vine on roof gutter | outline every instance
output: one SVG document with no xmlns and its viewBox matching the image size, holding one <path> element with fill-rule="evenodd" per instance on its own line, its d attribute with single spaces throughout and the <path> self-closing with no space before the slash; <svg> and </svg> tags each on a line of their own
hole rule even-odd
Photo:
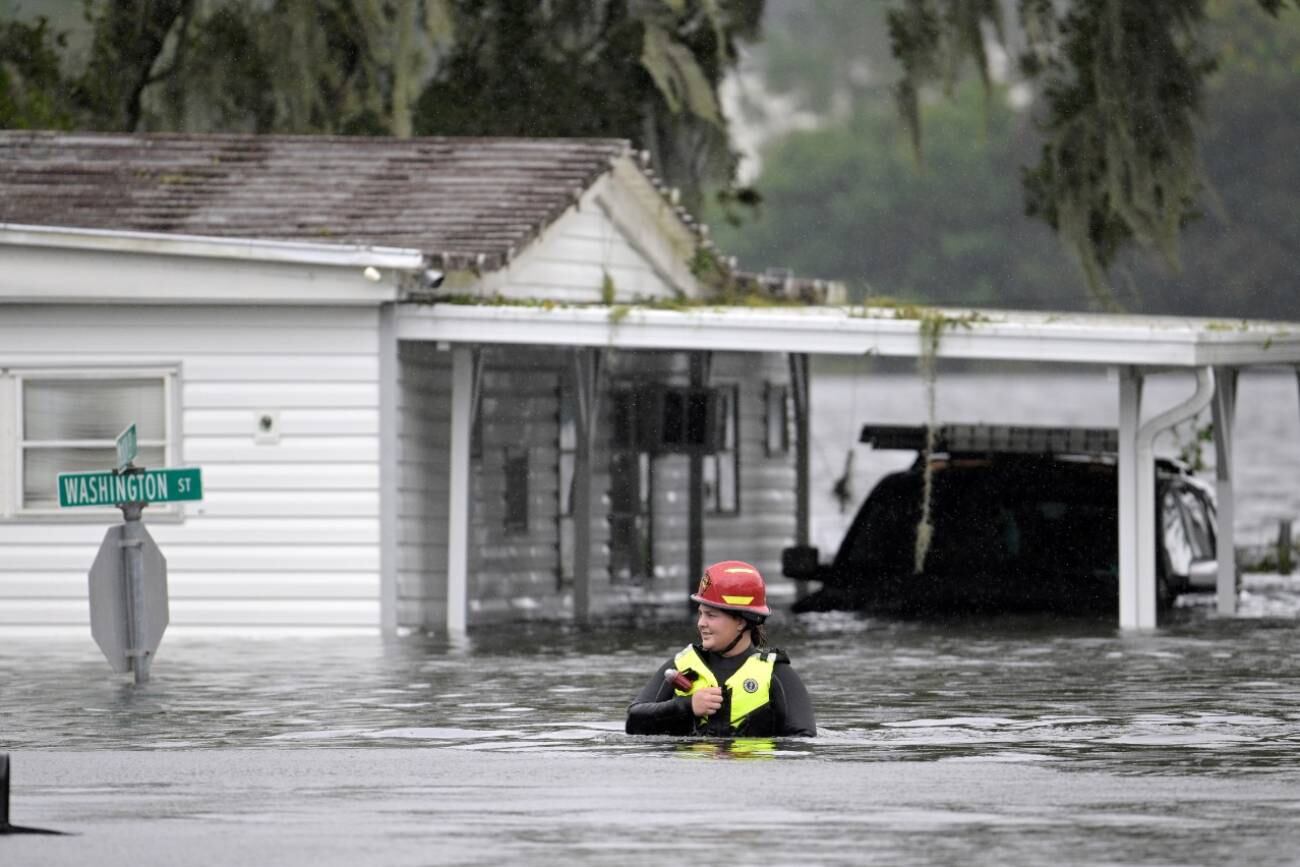
<svg viewBox="0 0 1300 867">
<path fill-rule="evenodd" d="M 927 310 L 928 315 L 920 317 L 919 335 L 922 349 L 918 354 L 917 365 L 925 391 L 926 405 L 926 430 L 924 451 L 921 456 L 923 471 L 921 514 L 917 524 L 914 554 L 914 574 L 922 573 L 933 535 L 932 511 L 933 469 L 931 458 L 937 439 L 936 396 L 936 374 L 938 347 L 945 321 L 944 316 Z"/>
<path fill-rule="evenodd" d="M 944 329 L 954 327 L 970 328 L 973 323 L 989 320 L 985 315 L 972 311 L 956 316 L 949 316 L 939 310 L 911 305 L 896 308 L 895 317 L 901 319 L 916 319 L 919 325 L 920 351 L 917 358 L 917 366 L 925 391 L 927 416 L 925 444 L 921 459 L 923 468 L 921 514 L 917 524 L 914 554 L 914 574 L 922 574 L 934 531 L 932 520 L 933 470 L 931 456 L 937 443 L 936 390 L 937 359 L 940 340 Z"/>
<path fill-rule="evenodd" d="M 691 275 L 708 291 L 708 296 L 692 303 L 683 297 L 682 302 L 699 306 L 737 306 L 760 307 L 789 306 L 808 306 L 805 301 L 774 296 L 751 276 L 738 275 L 732 263 L 719 255 L 714 248 L 702 244 L 697 246 L 688 264 Z"/>
<path fill-rule="evenodd" d="M 600 290 L 601 305 L 609 306 L 613 305 L 617 293 L 615 284 L 612 276 L 607 269 L 602 272 L 602 280 Z"/>
</svg>

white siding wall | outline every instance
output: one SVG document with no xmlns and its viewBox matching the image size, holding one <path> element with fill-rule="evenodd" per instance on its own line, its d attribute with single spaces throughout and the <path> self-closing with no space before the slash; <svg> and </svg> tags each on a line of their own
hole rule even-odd
<svg viewBox="0 0 1300 867">
<path fill-rule="evenodd" d="M 689 556 L 688 551 L 689 504 L 687 498 L 689 465 L 687 457 L 679 455 L 657 455 L 651 461 L 653 499 L 651 505 L 653 579 L 647 589 L 655 591 L 685 587 Z M 636 382 L 647 381 L 686 385 L 689 380 L 689 362 L 687 354 L 678 352 L 655 352 L 645 353 L 619 352 L 610 359 L 609 381 L 610 387 L 627 386 L 635 388 Z M 597 435 L 606 450 L 598 467 L 606 501 L 612 496 L 611 487 L 609 444 L 611 440 L 610 401 L 606 400 L 602 417 L 602 426 Z M 622 585 L 616 584 L 611 590 L 617 591 Z"/>
<path fill-rule="evenodd" d="M 726 559 L 741 559 L 755 564 L 767 580 L 780 580 L 780 549 L 792 544 L 795 527 L 795 476 L 793 452 L 768 457 L 765 445 L 765 383 L 784 384 L 789 380 L 786 356 L 778 354 L 714 354 L 709 385 L 738 387 L 739 513 L 732 514 L 704 513 L 704 564 Z M 692 585 L 697 576 L 689 576 L 689 459 L 681 455 L 663 455 L 654 459 L 655 494 L 654 525 L 655 589 L 674 592 Z M 686 377 L 679 375 L 675 381 L 684 382 Z"/>
<path fill-rule="evenodd" d="M 179 366 L 180 460 L 203 469 L 204 500 L 186 504 L 181 522 L 145 511 L 146 524 L 168 560 L 172 626 L 276 626 L 379 627 L 378 367 L 378 311 L 364 308 L 52 306 L 0 306 L 0 367 L 93 367 L 109 365 Z M 79 510 L 67 510 L 56 519 L 37 521 L 15 518 L 0 522 L 0 625 L 87 625 L 86 574 L 105 531 L 117 513 L 92 518 Z M 256 419 L 263 412 L 279 413 L 280 439 L 274 443 L 255 442 Z"/>
<path fill-rule="evenodd" d="M 471 623 L 493 615 L 529 616 L 537 614 L 558 614 L 565 604 L 559 578 L 559 489 L 558 484 L 559 401 L 566 351 L 514 348 L 489 351 L 484 356 L 480 418 L 482 451 L 474 466 L 473 497 L 476 507 L 472 522 L 470 594 Z M 506 458 L 508 452 L 527 455 L 527 527 L 512 531 L 506 530 Z"/>
<path fill-rule="evenodd" d="M 766 383 L 785 384 L 789 382 L 788 361 L 784 354 L 715 354 L 712 369 L 712 385 L 735 383 L 739 385 L 738 445 L 740 452 L 740 509 L 737 515 L 705 515 L 705 564 L 725 559 L 741 559 L 755 564 L 769 583 L 781 581 L 780 550 L 793 543 L 795 528 L 795 476 L 793 438 L 790 453 L 768 456 L 765 439 Z"/>
<path fill-rule="evenodd" d="M 499 620 L 565 616 L 571 609 L 571 579 L 559 545 L 558 454 L 560 401 L 568 398 L 571 358 L 566 350 L 483 347 L 480 402 L 481 455 L 473 460 L 468 622 L 472 625 Z M 399 511 L 399 624 L 442 631 L 446 615 L 446 545 L 450 354 L 419 343 L 401 347 L 401 437 Z M 792 541 L 794 530 L 794 455 L 765 454 L 765 384 L 789 381 L 784 355 L 719 354 L 714 358 L 712 384 L 739 386 L 740 514 L 705 516 L 706 560 L 735 558 L 753 561 L 772 579 L 779 575 L 780 549 Z M 607 357 L 607 373 L 592 458 L 592 511 L 591 594 L 594 613 L 627 605 L 629 587 L 611 583 L 609 572 L 610 441 L 609 388 L 646 379 L 686 383 L 686 356 L 681 353 L 615 353 Z M 645 591 L 673 593 L 688 587 L 688 461 L 683 455 L 663 455 L 655 458 L 654 541 L 655 577 Z M 505 460 L 507 449 L 527 449 L 529 462 L 528 530 L 512 533 L 505 529 Z"/>
<path fill-rule="evenodd" d="M 571 607 L 571 583 L 560 578 L 558 459 L 559 403 L 571 360 L 565 350 L 483 347 L 478 439 L 482 450 L 473 460 L 469 590 L 470 625 L 496 620 L 561 615 Z M 399 542 L 399 625 L 442 631 L 446 618 L 447 532 L 449 468 L 450 354 L 422 344 L 404 343 L 401 347 Z M 507 449 L 528 450 L 528 527 L 523 532 L 505 530 L 505 461 Z M 605 538 L 603 509 L 593 506 L 593 545 L 600 546 Z M 604 570 L 606 559 L 595 555 L 592 570 Z"/>
<path fill-rule="evenodd" d="M 606 176 L 585 193 L 579 203 L 546 228 L 544 233 L 503 269 L 486 276 L 477 288 L 482 295 L 586 303 L 600 303 L 606 275 L 611 279 L 615 302 L 698 294 L 699 289 L 686 266 L 694 252 L 692 246 L 670 243 L 660 223 L 678 218 L 668 212 L 656 213 L 646 209 L 619 185 Z"/>
<path fill-rule="evenodd" d="M 446 620 L 447 528 L 449 501 L 449 439 L 451 354 L 424 343 L 404 343 L 400 344 L 398 495 L 398 625 L 441 631 Z"/>
</svg>

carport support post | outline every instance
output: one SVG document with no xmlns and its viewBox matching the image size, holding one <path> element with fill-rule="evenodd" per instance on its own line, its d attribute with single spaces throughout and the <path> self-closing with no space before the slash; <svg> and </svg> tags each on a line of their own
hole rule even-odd
<svg viewBox="0 0 1300 867">
<path fill-rule="evenodd" d="M 576 425 L 572 509 L 574 547 L 573 554 L 574 585 L 573 590 L 573 616 L 576 623 L 586 625 L 590 619 L 591 553 L 591 459 L 598 414 L 599 375 L 601 357 L 599 349 L 575 349 L 574 360 L 576 410 L 574 414 Z"/>
<path fill-rule="evenodd" d="M 697 448 L 691 451 L 688 457 L 688 541 L 687 610 L 692 610 L 695 606 L 689 599 L 689 595 L 695 593 L 704 570 L 704 514 L 703 491 L 703 453 Z M 694 388 L 706 388 L 710 377 L 712 356 L 708 351 L 690 352 L 689 367 L 690 385 Z"/>
<path fill-rule="evenodd" d="M 1118 455 L 1119 619 L 1121 629 L 1132 629 L 1155 625 L 1153 616 L 1151 623 L 1145 624 L 1140 620 L 1139 555 L 1139 525 L 1140 519 L 1139 474 L 1144 471 L 1154 477 L 1154 467 L 1139 468 L 1137 458 L 1137 447 L 1143 379 L 1140 370 L 1131 366 L 1118 366 L 1119 396 Z M 1154 587 L 1149 591 L 1154 599 Z"/>
<path fill-rule="evenodd" d="M 1235 512 L 1232 465 L 1234 436 L 1237 372 L 1235 368 L 1220 367 L 1215 370 L 1215 394 L 1212 406 L 1212 414 L 1216 453 L 1216 548 L 1218 567 L 1216 586 L 1218 613 L 1228 615 L 1235 614 L 1237 602 L 1234 518 Z"/>
<path fill-rule="evenodd" d="M 471 511 L 470 479 L 471 459 L 471 443 L 474 409 L 476 350 L 469 346 L 457 344 L 452 348 L 452 376 L 449 484 L 448 547 L 445 626 L 448 637 L 464 637 L 467 626 L 469 538 Z"/>
<path fill-rule="evenodd" d="M 399 403 L 400 375 L 399 344 L 396 335 L 396 304 L 386 303 L 380 309 L 378 350 L 379 356 L 379 463 L 380 625 L 384 635 L 394 635 L 397 629 L 398 589 L 398 491 L 400 472 L 398 463 L 400 447 L 399 431 L 400 419 Z"/>
<path fill-rule="evenodd" d="M 788 356 L 794 408 L 796 489 L 795 514 L 795 544 L 799 546 L 810 545 L 810 491 L 809 362 L 808 355 L 803 353 L 792 353 Z M 796 598 L 802 598 L 808 594 L 807 582 L 799 581 L 796 585 Z"/>
</svg>

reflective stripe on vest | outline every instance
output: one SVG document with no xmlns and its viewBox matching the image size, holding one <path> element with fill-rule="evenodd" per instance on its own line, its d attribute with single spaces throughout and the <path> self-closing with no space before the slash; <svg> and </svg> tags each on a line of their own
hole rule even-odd
<svg viewBox="0 0 1300 867">
<path fill-rule="evenodd" d="M 734 731 L 751 714 L 769 704 L 771 683 L 777 656 L 775 652 L 751 654 L 740 667 L 725 683 L 731 697 L 730 725 Z M 674 665 L 679 672 L 689 672 L 697 675 L 689 691 L 675 690 L 676 695 L 687 696 L 704 687 L 715 687 L 719 685 L 714 674 L 710 671 L 692 645 L 688 646 L 675 657 Z"/>
</svg>

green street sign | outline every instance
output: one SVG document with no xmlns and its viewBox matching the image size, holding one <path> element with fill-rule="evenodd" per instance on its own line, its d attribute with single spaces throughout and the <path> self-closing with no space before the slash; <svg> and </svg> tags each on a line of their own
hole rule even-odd
<svg viewBox="0 0 1300 867">
<path fill-rule="evenodd" d="M 202 484 L 200 468 L 173 468 L 148 470 L 121 474 L 108 471 L 85 473 L 65 473 L 58 476 L 59 506 L 65 507 L 95 506 L 99 507 L 114 506 L 130 502 L 158 502 L 191 501 L 202 499 Z"/>
<path fill-rule="evenodd" d="M 134 422 L 117 437 L 115 442 L 117 453 L 119 470 L 125 469 L 134 459 L 138 454 L 136 426 Z"/>
</svg>

